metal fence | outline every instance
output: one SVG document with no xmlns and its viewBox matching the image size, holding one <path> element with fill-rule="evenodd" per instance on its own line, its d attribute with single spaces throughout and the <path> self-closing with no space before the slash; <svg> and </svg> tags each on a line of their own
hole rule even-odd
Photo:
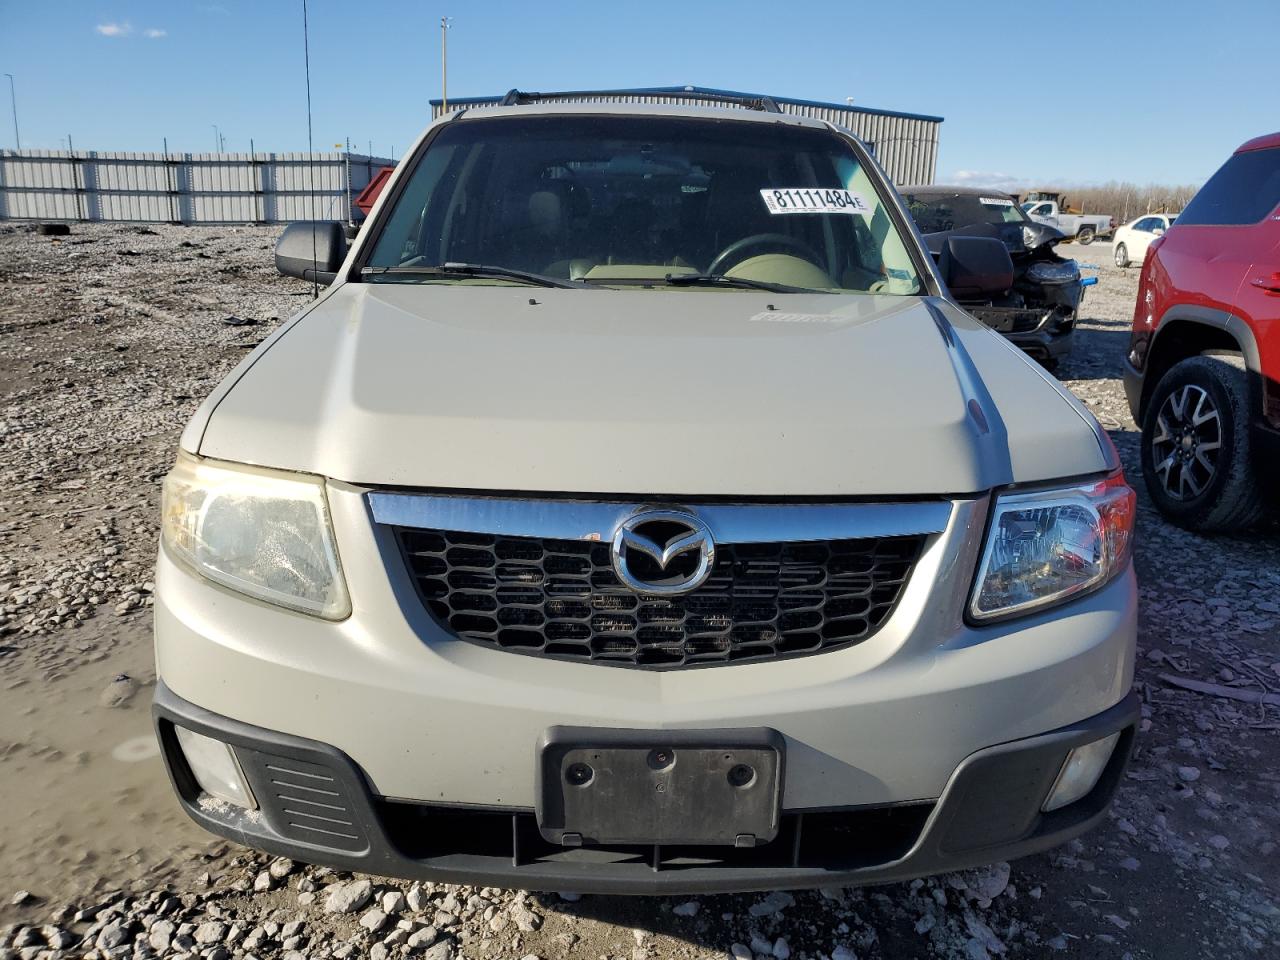
<svg viewBox="0 0 1280 960">
<path fill-rule="evenodd" d="M 213 153 L 81 152 L 38 150 L 0 151 L 0 219 L 27 219 L 47 221 L 120 221 L 190 223 L 276 223 L 300 220 L 344 220 L 353 216 L 352 200 L 382 167 L 396 164 L 392 159 L 343 152 L 309 153 Z"/>
<path fill-rule="evenodd" d="M 936 175 L 941 117 L 882 110 L 854 105 L 776 97 L 771 97 L 783 113 L 815 118 L 848 128 L 871 147 L 880 163 L 895 184 L 933 184 Z M 708 107 L 708 100 L 698 94 L 756 99 L 760 94 L 690 86 L 640 88 L 610 91 L 567 92 L 546 97 L 547 102 L 576 103 L 651 103 Z M 475 110 L 499 105 L 502 97 L 449 98 L 448 111 L 460 109 Z M 440 100 L 431 100 L 434 118 L 438 118 L 445 109 Z M 731 102 L 719 106 L 734 107 Z"/>
</svg>

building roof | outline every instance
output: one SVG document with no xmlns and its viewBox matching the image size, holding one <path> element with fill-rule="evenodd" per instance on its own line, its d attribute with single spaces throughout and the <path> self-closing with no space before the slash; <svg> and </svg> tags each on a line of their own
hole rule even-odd
<svg viewBox="0 0 1280 960">
<path fill-rule="evenodd" d="M 943 122 L 943 117 L 877 109 L 849 104 L 789 98 L 763 94 L 687 85 L 675 86 L 659 86 L 609 90 L 557 91 L 555 95 L 568 97 L 612 94 L 612 95 L 635 96 L 649 95 L 678 97 L 682 94 L 699 94 L 747 99 L 769 97 L 777 103 L 808 107 L 847 111 L 854 113 L 910 119 L 939 123 Z M 447 105 L 461 107 L 500 103 L 504 96 L 449 98 Z M 430 104 L 434 107 L 441 107 L 443 100 L 431 99 Z"/>
</svg>

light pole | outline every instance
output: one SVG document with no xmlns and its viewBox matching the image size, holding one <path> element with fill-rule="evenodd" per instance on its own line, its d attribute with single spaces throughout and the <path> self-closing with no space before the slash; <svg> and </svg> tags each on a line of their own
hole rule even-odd
<svg viewBox="0 0 1280 960">
<path fill-rule="evenodd" d="M 215 153 L 221 152 L 221 148 L 222 138 L 217 124 L 210 123 L 215 132 Z"/>
<path fill-rule="evenodd" d="M 441 24 L 442 73 L 442 113 L 447 112 L 447 34 L 452 18 L 448 17 L 441 17 Z"/>
<path fill-rule="evenodd" d="M 7 73 L 4 75 L 8 78 L 11 91 L 11 103 L 14 129 L 15 145 L 15 149 L 20 150 L 20 142 L 16 106 L 16 97 L 14 89 L 15 80 L 12 74 Z"/>
</svg>

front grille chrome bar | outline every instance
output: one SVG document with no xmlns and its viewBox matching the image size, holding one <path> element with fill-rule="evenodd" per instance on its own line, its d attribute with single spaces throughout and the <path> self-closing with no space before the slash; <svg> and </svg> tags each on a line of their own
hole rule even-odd
<svg viewBox="0 0 1280 960">
<path fill-rule="evenodd" d="M 683 502 L 623 502 L 447 496 L 401 493 L 373 492 L 367 498 L 375 522 L 396 527 L 445 530 L 463 533 L 565 540 L 610 541 L 621 522 L 644 510 L 673 507 L 695 513 L 710 529 L 717 543 L 742 544 L 878 538 L 941 533 L 949 522 L 953 505 L 945 501 L 816 504 L 802 503 L 739 504 Z"/>
</svg>

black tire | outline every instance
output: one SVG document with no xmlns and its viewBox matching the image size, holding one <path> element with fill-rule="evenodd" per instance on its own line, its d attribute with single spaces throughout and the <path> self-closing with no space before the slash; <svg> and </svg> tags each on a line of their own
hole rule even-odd
<svg viewBox="0 0 1280 960">
<path fill-rule="evenodd" d="M 1254 459 L 1249 426 L 1255 391 L 1241 357 L 1230 355 L 1196 356 L 1177 363 L 1156 383 L 1142 422 L 1141 461 L 1145 483 L 1154 504 L 1165 517 L 1181 527 L 1198 532 L 1225 532 L 1243 530 L 1258 524 L 1266 515 L 1258 469 Z"/>
<path fill-rule="evenodd" d="M 1131 262 L 1127 253 L 1127 246 L 1122 242 L 1116 245 L 1114 255 L 1114 259 L 1116 266 L 1123 269 L 1129 266 Z"/>
<path fill-rule="evenodd" d="M 1083 245 L 1088 245 L 1093 242 L 1095 235 L 1095 229 L 1091 227 L 1081 227 L 1076 236 L 1076 241 Z"/>
<path fill-rule="evenodd" d="M 37 235 L 48 236 L 64 236 L 69 235 L 71 231 L 69 225 L 62 223 L 42 223 L 37 225 L 36 229 Z"/>
</svg>

